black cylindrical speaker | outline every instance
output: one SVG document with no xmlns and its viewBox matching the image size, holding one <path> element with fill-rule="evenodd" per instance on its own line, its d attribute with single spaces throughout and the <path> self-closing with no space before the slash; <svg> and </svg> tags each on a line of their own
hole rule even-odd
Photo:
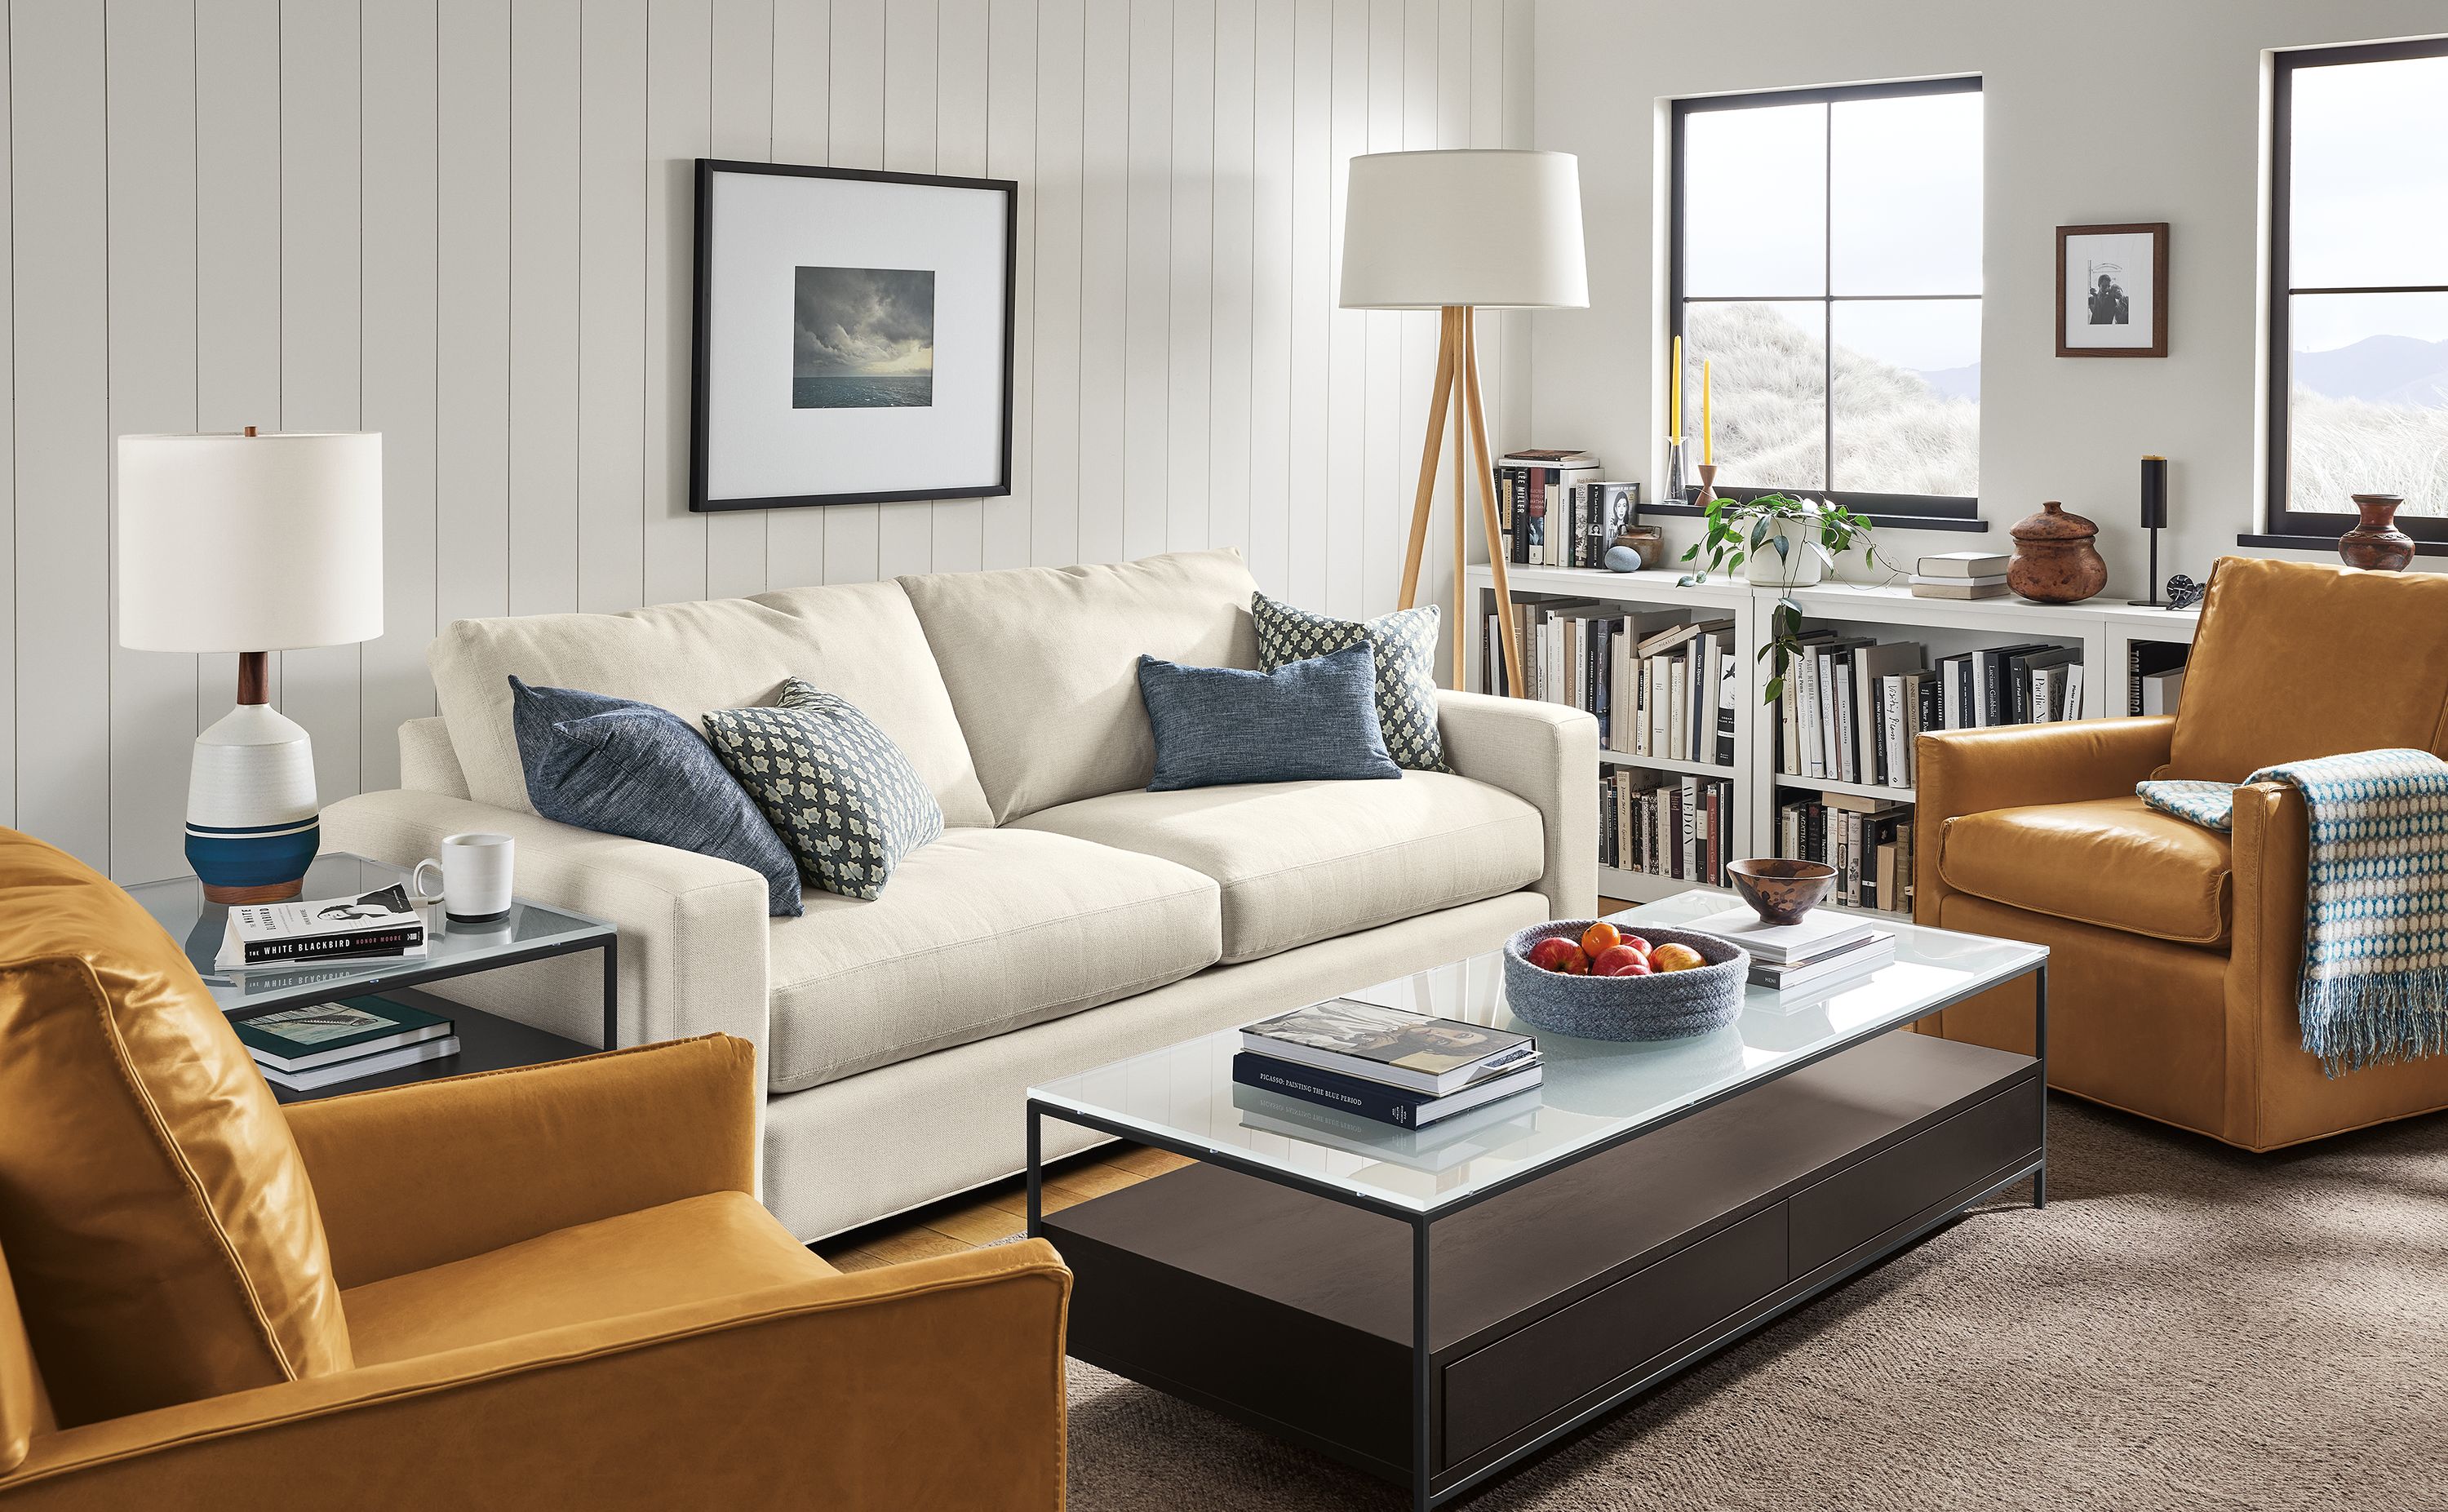
<svg viewBox="0 0 2448 1512">
<path fill-rule="evenodd" d="M 2140 523 L 2143 527 L 2155 529 L 2166 526 L 2166 490 L 2167 462 L 2162 456 L 2146 456 L 2141 459 Z"/>
</svg>

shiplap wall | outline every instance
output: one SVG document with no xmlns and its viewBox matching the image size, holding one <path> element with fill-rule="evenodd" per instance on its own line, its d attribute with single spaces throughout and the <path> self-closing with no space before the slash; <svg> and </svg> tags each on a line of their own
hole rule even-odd
<svg viewBox="0 0 2448 1512">
<path fill-rule="evenodd" d="M 1436 338 L 1434 316 L 1334 310 L 1344 163 L 1364 150 L 1529 144 L 1531 0 L 9 0 L 1 342 L 12 386 L 0 427 L 0 816 L 131 881 L 176 874 L 190 740 L 232 702 L 235 659 L 121 651 L 111 629 L 110 437 L 123 432 L 270 427 L 385 432 L 387 633 L 374 642 L 277 657 L 277 701 L 312 732 L 324 800 L 395 781 L 397 722 L 432 711 L 424 649 L 450 618 L 622 606 L 910 572 L 1110 560 L 1221 543 L 1242 546 L 1268 590 L 1349 616 L 1392 606 Z M 684 508 L 692 159 L 702 155 L 1013 178 L 1021 182 L 1014 490 L 1010 498 L 698 516 Z M 1528 342 L 1499 317 L 1483 333 L 1497 445 L 1523 439 Z M 1449 529 L 1440 517 L 1432 581 L 1449 582 Z"/>
</svg>

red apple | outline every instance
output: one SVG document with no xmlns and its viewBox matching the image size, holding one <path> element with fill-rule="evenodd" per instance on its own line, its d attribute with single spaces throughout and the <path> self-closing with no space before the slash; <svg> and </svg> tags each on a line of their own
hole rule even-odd
<svg viewBox="0 0 2448 1512">
<path fill-rule="evenodd" d="M 1563 973 L 1585 975 L 1591 973 L 1592 964 L 1590 956 L 1577 946 L 1562 967 Z"/>
<path fill-rule="evenodd" d="M 1591 974 L 1597 976 L 1623 976 L 1652 974 L 1652 967 L 1648 956 L 1638 949 L 1627 945 L 1619 945 L 1601 953 L 1591 966 Z"/>
<path fill-rule="evenodd" d="M 1562 972 L 1567 970 L 1566 962 L 1581 954 L 1576 942 L 1568 937 L 1557 936 L 1539 941 L 1528 950 L 1526 958 L 1530 964 L 1545 970 Z"/>
<path fill-rule="evenodd" d="M 1623 946 L 1636 948 L 1646 956 L 1653 953 L 1654 947 L 1647 940 L 1636 935 L 1626 933 L 1621 936 L 1619 943 Z"/>
</svg>

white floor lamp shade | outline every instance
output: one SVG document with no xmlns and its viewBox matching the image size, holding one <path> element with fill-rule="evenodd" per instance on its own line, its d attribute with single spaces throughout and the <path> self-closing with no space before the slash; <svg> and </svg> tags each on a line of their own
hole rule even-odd
<svg viewBox="0 0 2448 1512">
<path fill-rule="evenodd" d="M 197 738 L 188 796 L 185 853 L 213 902 L 251 902 L 295 896 L 320 841 L 309 734 L 268 703 L 267 652 L 364 641 L 381 634 L 383 621 L 380 435 L 375 433 L 258 434 L 124 435 L 118 442 L 119 641 L 131 650 L 239 654 L 238 706 Z"/>
<path fill-rule="evenodd" d="M 1576 157 L 1559 152 L 1463 149 L 1361 155 L 1349 163 L 1339 301 L 1343 308 L 1444 312 L 1435 382 L 1399 598 L 1403 609 L 1415 603 L 1448 406 L 1455 429 L 1454 602 L 1450 627 L 1453 684 L 1463 686 L 1466 648 L 1463 574 L 1469 501 L 1464 454 L 1476 450 L 1480 518 L 1491 561 L 1506 688 L 1520 695 L 1522 660 L 1492 489 L 1492 471 L 1476 362 L 1475 322 L 1477 309 L 1580 308 L 1589 304 Z"/>
</svg>

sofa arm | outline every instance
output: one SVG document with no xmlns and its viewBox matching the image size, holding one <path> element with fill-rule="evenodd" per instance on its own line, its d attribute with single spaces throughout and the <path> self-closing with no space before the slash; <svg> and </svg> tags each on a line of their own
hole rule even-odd
<svg viewBox="0 0 2448 1512">
<path fill-rule="evenodd" d="M 1597 725 L 1591 714 L 1553 702 L 1441 690 L 1437 696 L 1441 736 L 1446 760 L 1457 774 L 1512 792 L 1540 811 L 1545 842 L 1545 861 L 1539 888 L 1547 899 L 1551 917 L 1581 917 L 1595 911 L 1597 895 Z"/>
<path fill-rule="evenodd" d="M 347 798 L 322 811 L 325 844 L 405 868 L 438 852 L 442 837 L 464 831 L 509 833 L 516 842 L 514 890 L 523 897 L 604 920 L 619 928 L 620 1034 L 623 1045 L 705 1033 L 726 1033 L 750 1042 L 762 1061 L 767 1041 L 768 890 L 764 877 L 735 862 L 555 823 L 537 816 L 436 794 L 393 789 Z M 439 982 L 429 990 L 583 1043 L 601 1043 L 600 965 L 591 953 Z"/>
<path fill-rule="evenodd" d="M 284 1110 L 316 1196 L 338 1285 L 349 1288 L 484 1254 L 555 1231 L 715 1192 L 754 1190 L 758 1088 L 752 1047 L 729 1036 L 711 1035 L 567 1061 L 370 1091 L 292 1105 Z"/>
<path fill-rule="evenodd" d="M 1994 810 L 2127 795 L 2168 760 L 2173 718 L 2151 717 L 2007 726 L 1921 735 L 1915 747 L 1915 918 L 1918 923 L 1937 926 L 1945 888 L 1939 872 L 1945 824 L 1953 817 Z"/>
<path fill-rule="evenodd" d="M 544 1486 L 554 1503 L 612 1509 L 790 1504 L 861 1512 L 947 1506 L 977 1512 L 1060 1512 L 1065 1469 L 1064 1331 L 1069 1273 L 1039 1240 L 581 1324 L 36 1435 L 25 1464 L 0 1476 L 0 1512 L 124 1507 L 345 1506 L 365 1511 L 532 1505 Z"/>
</svg>

